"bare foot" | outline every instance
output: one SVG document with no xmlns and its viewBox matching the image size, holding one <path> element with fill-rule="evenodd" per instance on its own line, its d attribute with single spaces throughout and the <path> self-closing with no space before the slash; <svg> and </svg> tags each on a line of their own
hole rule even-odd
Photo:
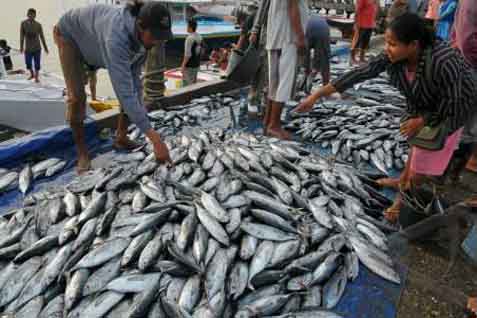
<svg viewBox="0 0 477 318">
<path fill-rule="evenodd" d="M 116 138 L 116 139 L 113 145 L 113 148 L 117 150 L 134 150 L 140 147 L 141 145 L 133 141 L 127 137 L 123 138 Z"/>
<path fill-rule="evenodd" d="M 376 180 L 376 182 L 378 185 L 382 187 L 387 188 L 399 189 L 399 185 L 400 181 L 399 178 L 383 178 Z"/>
<path fill-rule="evenodd" d="M 37 78 L 35 78 L 35 83 L 40 83 L 40 80 Z"/>
<path fill-rule="evenodd" d="M 91 169 L 91 164 L 90 160 L 88 156 L 84 156 L 86 157 L 82 157 L 78 158 L 76 170 L 77 170 L 77 174 L 80 175 L 86 172 Z"/>
<path fill-rule="evenodd" d="M 282 128 L 276 128 L 268 127 L 267 130 L 267 135 L 271 137 L 273 137 L 284 140 L 291 140 L 291 134 Z"/>
<path fill-rule="evenodd" d="M 34 79 L 34 76 L 30 76 L 29 75 L 28 80 L 30 80 Z"/>
</svg>

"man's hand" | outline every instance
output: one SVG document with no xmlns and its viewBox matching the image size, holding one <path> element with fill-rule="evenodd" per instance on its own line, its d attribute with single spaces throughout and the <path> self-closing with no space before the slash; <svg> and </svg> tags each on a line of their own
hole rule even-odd
<svg viewBox="0 0 477 318">
<path fill-rule="evenodd" d="M 410 138 L 417 134 L 424 126 L 424 119 L 421 117 L 415 117 L 417 118 L 412 118 L 408 120 L 401 124 L 400 129 L 400 133 L 405 137 L 409 139 Z"/>
<path fill-rule="evenodd" d="M 303 113 L 309 112 L 313 107 L 315 103 L 316 100 L 314 96 L 310 96 L 301 103 L 294 109 L 293 108 L 292 112 Z"/>
<path fill-rule="evenodd" d="M 249 42 L 252 44 L 256 44 L 256 43 L 258 39 L 257 33 L 253 32 L 252 32 L 249 38 Z"/>
</svg>

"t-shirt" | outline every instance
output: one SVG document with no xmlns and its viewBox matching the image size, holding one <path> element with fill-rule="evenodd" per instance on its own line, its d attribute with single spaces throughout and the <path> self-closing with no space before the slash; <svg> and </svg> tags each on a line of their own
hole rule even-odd
<svg viewBox="0 0 477 318">
<path fill-rule="evenodd" d="M 305 33 L 307 41 L 311 41 L 317 39 L 324 40 L 329 39 L 330 35 L 330 29 L 326 19 L 318 15 L 313 15 L 309 20 L 306 29 Z"/>
<path fill-rule="evenodd" d="M 198 33 L 195 32 L 188 35 L 185 41 L 185 57 L 189 57 L 190 58 L 186 66 L 189 67 L 199 67 L 200 65 L 200 57 L 202 38 Z"/>
<path fill-rule="evenodd" d="M 269 50 L 281 49 L 297 41 L 297 36 L 292 27 L 288 9 L 288 0 L 270 0 L 270 5 L 267 22 L 267 40 L 266 49 Z M 306 26 L 308 21 L 308 1 L 304 0 L 293 0 L 298 3 L 300 14 L 301 22 L 303 30 L 306 30 Z"/>
<path fill-rule="evenodd" d="M 22 22 L 20 31 L 21 45 L 25 41 L 24 51 L 28 53 L 35 52 L 41 50 L 40 36 L 44 40 L 42 25 L 35 20 L 31 21 L 28 19 Z"/>
<path fill-rule="evenodd" d="M 357 12 L 358 16 L 356 22 L 359 28 L 371 29 L 376 27 L 376 23 L 377 7 L 376 0 L 357 0 Z"/>
</svg>

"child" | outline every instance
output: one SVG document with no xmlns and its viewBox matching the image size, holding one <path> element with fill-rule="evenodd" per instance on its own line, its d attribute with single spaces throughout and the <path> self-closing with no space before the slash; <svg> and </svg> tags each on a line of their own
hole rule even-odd
<svg viewBox="0 0 477 318">
<path fill-rule="evenodd" d="M 6 40 L 2 39 L 0 41 L 0 55 L 3 59 L 6 71 L 11 71 L 13 68 L 13 64 L 10 55 L 11 48 L 8 45 Z"/>
</svg>

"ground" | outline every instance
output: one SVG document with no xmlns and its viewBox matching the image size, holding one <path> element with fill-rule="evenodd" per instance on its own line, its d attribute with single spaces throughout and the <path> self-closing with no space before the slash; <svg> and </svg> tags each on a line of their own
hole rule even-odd
<svg viewBox="0 0 477 318">
<path fill-rule="evenodd" d="M 477 266 L 465 260 L 461 255 L 455 267 L 448 276 L 444 275 L 447 269 L 449 258 L 446 247 L 432 243 L 412 244 L 408 254 L 402 260 L 409 268 L 409 273 L 399 306 L 397 318 L 404 318 L 453 317 L 458 318 L 465 317 L 465 311 L 468 296 L 477 296 Z M 464 199 L 477 192 L 477 174 L 464 172 L 456 185 L 448 185 L 445 189 L 448 199 L 454 202 Z"/>
</svg>

